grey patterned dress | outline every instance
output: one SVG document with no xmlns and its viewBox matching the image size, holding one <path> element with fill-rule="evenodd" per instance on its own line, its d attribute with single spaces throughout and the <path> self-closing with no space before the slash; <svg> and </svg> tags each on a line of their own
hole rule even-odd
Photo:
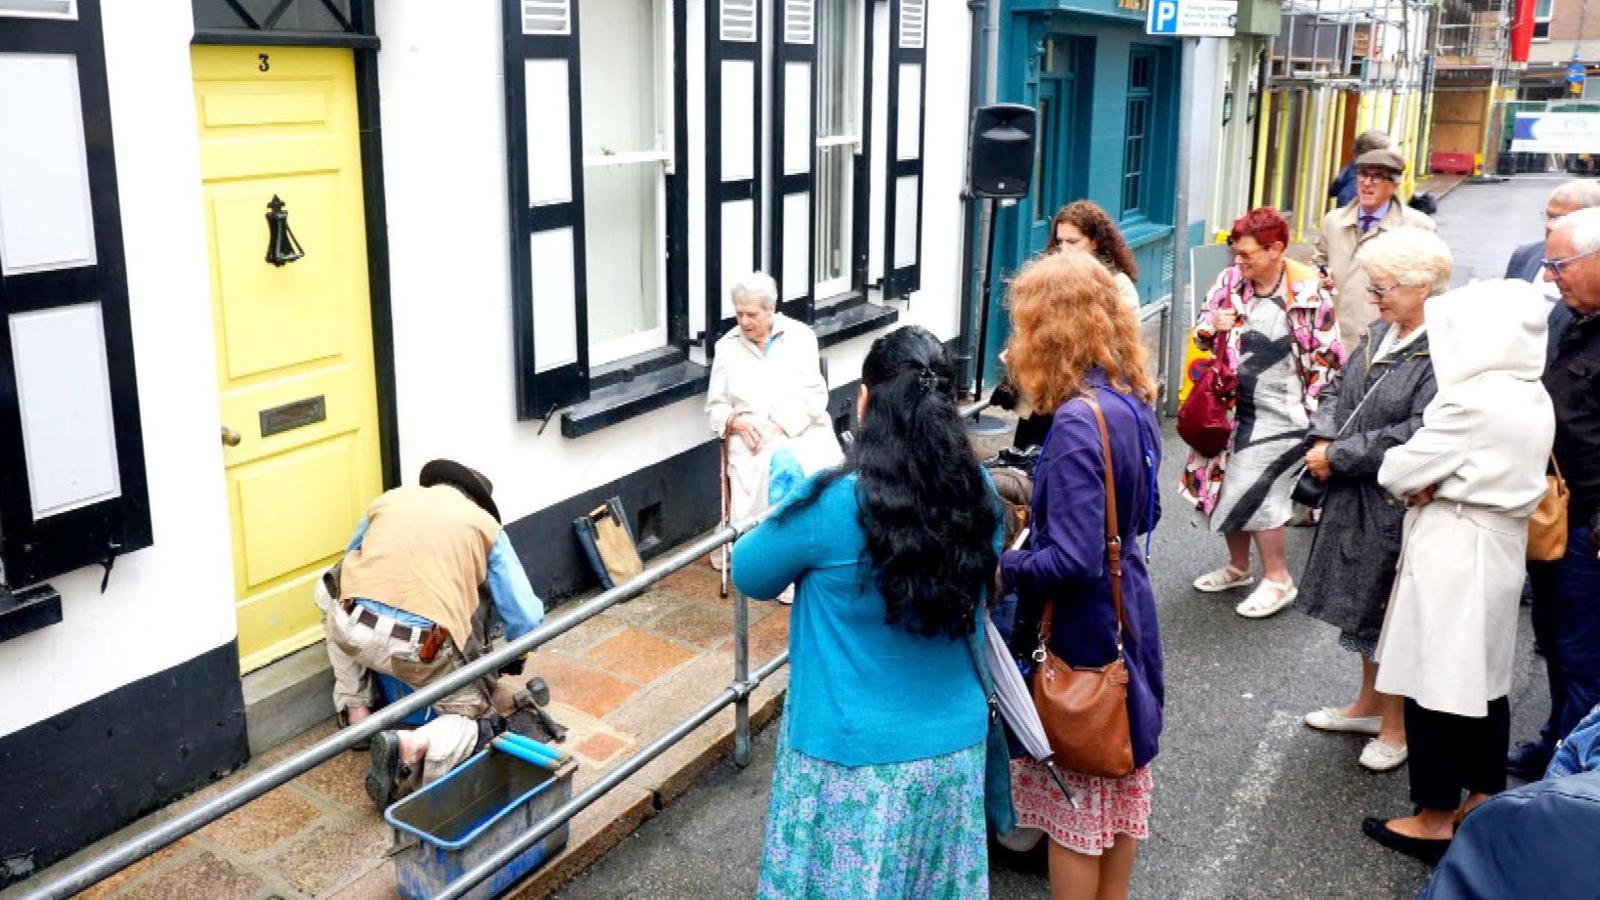
<svg viewBox="0 0 1600 900">
<path fill-rule="evenodd" d="M 1321 520 L 1301 581 L 1297 604 L 1304 613 L 1340 628 L 1342 647 L 1369 656 L 1376 644 L 1396 572 L 1405 508 L 1378 485 L 1376 478 L 1386 450 L 1404 443 L 1421 427 L 1423 411 L 1437 390 L 1425 332 L 1378 360 L 1374 355 L 1391 325 L 1377 321 L 1342 370 L 1331 397 L 1326 397 L 1312 420 L 1312 439 L 1333 439 L 1343 425 L 1342 434 L 1328 446 L 1328 461 L 1334 474 L 1329 483 Z"/>
<path fill-rule="evenodd" d="M 1274 294 L 1253 296 L 1238 327 L 1239 387 L 1232 452 L 1209 523 L 1212 532 L 1264 531 L 1286 525 L 1292 513 L 1291 494 L 1299 463 L 1303 458 L 1308 418 L 1303 397 L 1303 386 L 1292 350 L 1292 338 L 1285 306 L 1284 286 L 1281 282 Z"/>
</svg>

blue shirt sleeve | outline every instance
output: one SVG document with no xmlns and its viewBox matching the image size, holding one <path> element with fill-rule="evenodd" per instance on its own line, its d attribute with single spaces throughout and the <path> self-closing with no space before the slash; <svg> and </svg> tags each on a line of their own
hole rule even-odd
<svg viewBox="0 0 1600 900">
<path fill-rule="evenodd" d="M 347 547 L 347 552 L 352 552 L 361 548 L 364 537 L 368 529 L 369 524 L 369 520 L 364 516 L 358 524 L 356 530 Z"/>
<path fill-rule="evenodd" d="M 535 592 L 506 534 L 502 531 L 491 548 L 487 562 L 487 579 L 496 613 L 504 625 L 507 640 L 515 640 L 532 631 L 541 623 L 545 612 L 544 605 Z"/>
<path fill-rule="evenodd" d="M 828 499 L 820 498 L 808 508 L 787 514 L 786 509 L 801 497 L 810 495 L 815 489 L 815 475 L 795 489 L 773 514 L 735 543 L 732 554 L 732 580 L 741 592 L 756 600 L 772 600 L 796 580 L 813 562 L 810 541 L 810 517 L 817 514 Z"/>
</svg>

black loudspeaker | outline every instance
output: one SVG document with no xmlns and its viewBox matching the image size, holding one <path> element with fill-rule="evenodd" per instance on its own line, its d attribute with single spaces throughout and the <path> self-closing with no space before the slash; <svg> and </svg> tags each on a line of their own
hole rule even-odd
<svg viewBox="0 0 1600 900">
<path fill-rule="evenodd" d="M 1028 194 L 1033 166 L 1036 125 L 1036 112 L 1032 107 L 1016 104 L 998 104 L 974 108 L 970 132 L 968 183 L 973 196 L 992 198 L 1022 198 Z"/>
</svg>

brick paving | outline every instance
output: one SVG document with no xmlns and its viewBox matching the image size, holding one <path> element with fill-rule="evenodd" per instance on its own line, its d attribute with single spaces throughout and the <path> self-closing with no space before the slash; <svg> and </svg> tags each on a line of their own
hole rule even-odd
<svg viewBox="0 0 1600 900">
<path fill-rule="evenodd" d="M 528 668 L 551 684 L 553 716 L 571 730 L 563 746 L 580 760 L 573 791 L 579 791 L 726 688 L 732 679 L 732 604 L 718 597 L 718 576 L 705 559 L 663 580 L 654 590 L 584 623 L 535 653 Z M 208 900 L 295 900 L 315 897 L 394 898 L 393 831 L 372 808 L 362 786 L 368 755 L 348 751 L 81 894 L 98 899 L 204 897 Z M 507 896 L 542 897 L 553 891 L 691 786 L 701 772 L 732 749 L 733 712 L 730 707 L 574 819 L 567 849 Z M 183 811 L 333 732 L 332 720 L 251 761 L 244 770 L 130 826 L 35 877 L 1 892 L 0 899 L 16 896 L 39 882 Z M 788 608 L 773 603 L 750 603 L 752 669 L 787 646 Z M 752 718 L 759 728 L 778 714 L 788 677 L 786 668 L 773 676 L 752 696 Z"/>
</svg>

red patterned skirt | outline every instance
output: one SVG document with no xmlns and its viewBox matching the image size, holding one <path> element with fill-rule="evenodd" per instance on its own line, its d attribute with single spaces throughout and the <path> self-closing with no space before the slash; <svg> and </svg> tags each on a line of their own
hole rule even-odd
<svg viewBox="0 0 1600 900">
<path fill-rule="evenodd" d="M 1030 758 L 1012 760 L 1013 798 L 1018 817 L 1018 827 L 1040 829 L 1059 845 L 1080 854 L 1098 856 L 1113 845 L 1117 834 L 1127 834 L 1137 839 L 1147 838 L 1153 781 L 1148 764 L 1121 778 L 1098 777 L 1061 768 L 1062 775 L 1078 806 L 1069 804 L 1043 765 Z"/>
</svg>

